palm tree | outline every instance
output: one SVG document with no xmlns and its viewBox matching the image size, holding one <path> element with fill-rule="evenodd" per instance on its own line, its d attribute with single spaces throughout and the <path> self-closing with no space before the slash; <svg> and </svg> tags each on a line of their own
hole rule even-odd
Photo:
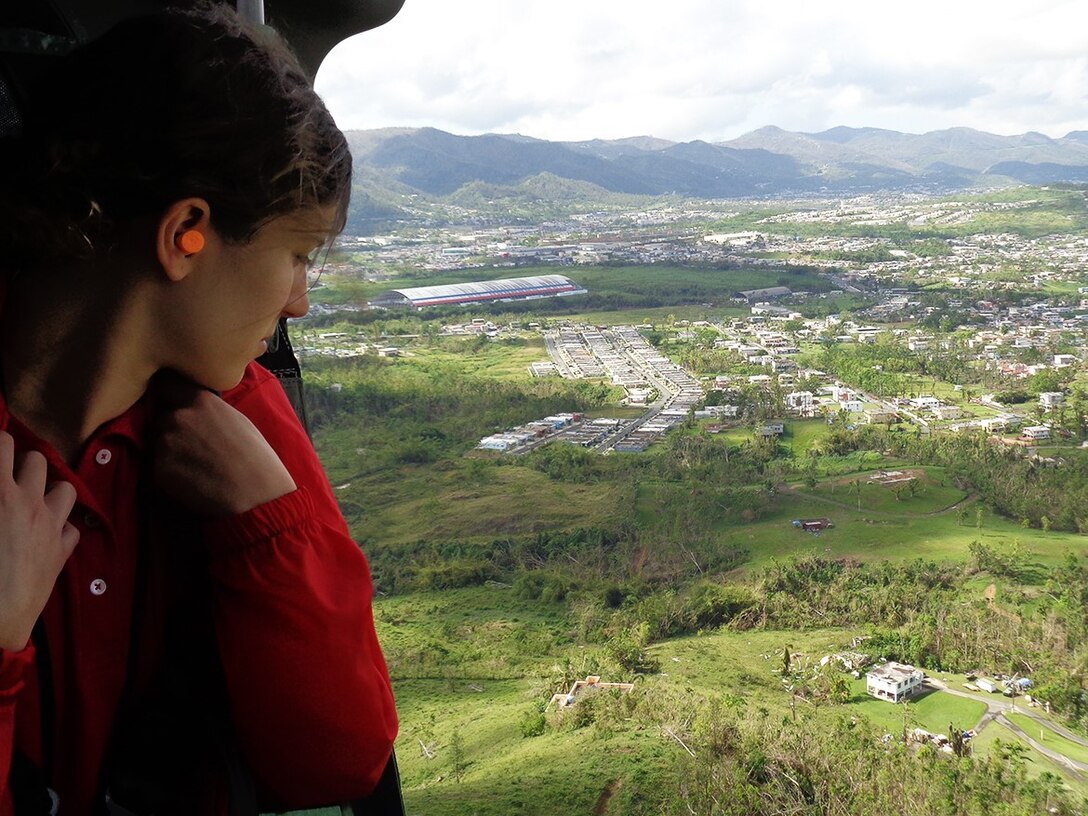
<svg viewBox="0 0 1088 816">
<path fill-rule="evenodd" d="M 850 484 L 850 488 L 857 498 L 857 508 L 860 513 L 861 510 L 861 487 L 862 485 L 860 479 L 854 479 Z"/>
</svg>

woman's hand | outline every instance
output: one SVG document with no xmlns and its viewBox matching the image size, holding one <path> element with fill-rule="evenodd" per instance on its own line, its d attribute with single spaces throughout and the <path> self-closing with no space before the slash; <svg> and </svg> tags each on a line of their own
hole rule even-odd
<svg viewBox="0 0 1088 816">
<path fill-rule="evenodd" d="M 46 604 L 59 574 L 79 540 L 79 532 L 67 519 L 76 501 L 76 490 L 69 482 L 47 485 L 47 464 L 43 455 L 36 451 L 25 453 L 16 473 L 14 440 L 10 434 L 0 431 L 0 649 L 17 652 L 26 646 L 35 623 Z"/>
<path fill-rule="evenodd" d="M 154 461 L 155 482 L 164 493 L 190 511 L 208 518 L 235 515 L 294 491 L 296 485 L 283 463 L 255 426 L 246 417 L 215 394 L 175 375 L 165 375 L 156 380 L 156 394 L 168 408 L 161 418 Z"/>
</svg>

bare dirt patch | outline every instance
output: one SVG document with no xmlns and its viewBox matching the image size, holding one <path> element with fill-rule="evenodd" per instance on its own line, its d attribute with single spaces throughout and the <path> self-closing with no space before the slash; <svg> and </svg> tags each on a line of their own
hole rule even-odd
<svg viewBox="0 0 1088 816">
<path fill-rule="evenodd" d="M 598 799 L 594 807 L 593 812 L 594 816 L 604 816 L 607 812 L 609 804 L 612 798 L 622 785 L 622 779 L 612 779 L 605 787 Z"/>
</svg>

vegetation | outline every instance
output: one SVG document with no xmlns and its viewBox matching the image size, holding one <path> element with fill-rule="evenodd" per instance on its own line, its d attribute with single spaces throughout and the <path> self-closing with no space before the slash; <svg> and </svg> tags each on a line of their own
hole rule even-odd
<svg viewBox="0 0 1088 816">
<path fill-rule="evenodd" d="M 1086 812 L 1084 779 L 1030 747 L 1017 732 L 991 721 L 958 757 L 904 741 L 909 728 L 955 733 L 978 725 L 984 700 L 933 691 L 899 707 L 866 696 L 863 682 L 819 661 L 848 648 L 917 665 L 960 689 L 968 671 L 1032 676 L 1035 696 L 1051 706 L 1048 726 L 1010 712 L 1006 721 L 1074 760 L 1088 754 L 1088 611 L 1088 454 L 1072 447 L 1088 435 L 1088 389 L 1073 371 L 1048 369 L 1017 382 L 967 360 L 974 313 L 947 290 L 915 291 L 916 312 L 886 315 L 874 344 L 838 344 L 833 326 L 805 337 L 799 360 L 884 399 L 934 393 L 978 417 L 995 414 L 977 398 L 990 392 L 1039 419 L 1038 393 L 1063 392 L 1065 403 L 1047 415 L 1060 447 L 1033 456 L 1021 446 L 891 424 L 859 426 L 845 413 L 787 422 L 781 438 L 762 438 L 762 422 L 785 417 L 787 390 L 820 387 L 800 373 L 792 386 L 748 382 L 765 370 L 714 344 L 718 331 L 682 322 L 739 315 L 727 297 L 737 289 L 782 285 L 809 294 L 787 304 L 807 316 L 839 311 L 844 325 L 872 302 L 868 295 L 823 297 L 832 279 L 810 267 L 682 266 L 581 266 L 570 274 L 594 292 L 590 297 L 413 314 L 340 313 L 311 321 L 307 341 L 330 329 L 367 343 L 397 345 L 401 357 L 305 358 L 315 441 L 353 533 L 368 554 L 377 586 L 376 621 L 394 680 L 402 724 L 398 752 L 410 811 L 429 813 L 870 813 L 1001 814 Z M 609 383 L 529 377 L 524 369 L 547 352 L 527 324 L 589 318 L 594 323 L 646 323 L 646 337 L 697 376 L 728 376 L 707 403 L 737 405 L 738 417 L 713 434 L 693 416 L 643 455 L 606 455 L 560 443 L 515 458 L 474 450 L 481 436 L 561 411 L 632 416 Z M 850 228 L 886 243 L 833 257 L 845 266 L 887 262 L 893 248 L 940 260 L 979 225 L 965 222 L 920 227 L 873 225 Z M 1020 223 L 1022 235 L 1082 219 L 1079 191 L 1001 194 L 1015 209 L 978 212 L 987 228 Z M 546 703 L 589 674 L 636 684 L 633 691 L 590 694 L 562 712 Z M 326 279 L 328 301 L 349 305 L 390 286 L 343 274 Z M 718 225 L 724 229 L 823 231 L 823 224 L 761 224 L 781 209 L 749 210 Z M 501 339 L 442 336 L 440 326 L 476 315 L 503 324 Z M 469 269 L 442 273 L 402 270 L 395 285 L 475 280 L 498 272 Z M 895 329 L 922 324 L 941 338 L 932 350 L 909 352 Z M 1077 346 L 1076 336 L 1008 354 L 1022 363 Z M 809 534 L 791 522 L 825 517 L 834 525 Z M 503 275 L 552 273 L 554 267 L 519 267 Z M 878 476 L 889 469 L 910 477 L 884 484 Z"/>
</svg>

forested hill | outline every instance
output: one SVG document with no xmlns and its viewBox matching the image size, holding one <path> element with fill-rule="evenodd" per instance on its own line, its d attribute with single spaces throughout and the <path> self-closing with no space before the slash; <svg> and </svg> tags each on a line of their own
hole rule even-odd
<svg viewBox="0 0 1088 816">
<path fill-rule="evenodd" d="M 918 135 L 872 128 L 835 128 L 819 133 L 795 133 L 768 126 L 728 142 L 673 142 L 647 137 L 576 142 L 552 142 L 516 135 L 459 136 L 431 128 L 351 131 L 348 135 L 357 164 L 374 186 L 445 197 L 471 185 L 517 186 L 542 174 L 594 186 L 604 194 L 678 195 L 720 198 L 812 193 L 849 194 L 889 190 L 952 190 L 979 183 L 1025 183 L 1088 182 L 1088 138 L 1080 131 L 1055 140 L 1037 132 L 1005 137 L 960 127 Z"/>
</svg>

